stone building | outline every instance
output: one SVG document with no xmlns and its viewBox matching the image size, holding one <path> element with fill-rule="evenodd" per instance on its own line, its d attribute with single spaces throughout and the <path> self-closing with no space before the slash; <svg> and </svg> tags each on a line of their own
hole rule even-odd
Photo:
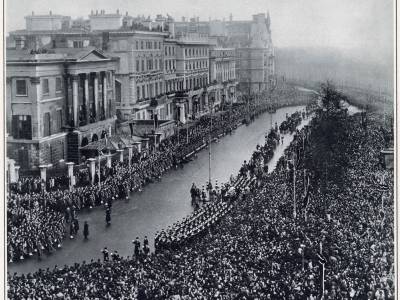
<svg viewBox="0 0 400 300">
<path fill-rule="evenodd" d="M 177 37 L 184 36 L 189 36 L 195 34 L 199 34 L 207 38 L 211 44 L 216 44 L 222 48 L 234 48 L 236 57 L 236 78 L 239 82 L 238 89 L 243 94 L 257 94 L 269 89 L 275 85 L 275 59 L 270 27 L 271 23 L 269 13 L 265 13 L 253 15 L 252 20 L 237 21 L 233 19 L 232 14 L 229 18 L 229 21 L 221 20 L 200 21 L 199 18 L 192 18 L 188 20 L 182 17 L 182 21 L 174 23 L 174 33 Z"/>
<path fill-rule="evenodd" d="M 210 52 L 210 66 L 209 70 L 210 74 L 210 81 L 215 84 L 212 86 L 213 91 L 213 95 L 211 95 L 215 100 L 214 105 L 220 105 L 222 106 L 228 103 L 232 103 L 236 102 L 237 98 L 236 93 L 236 87 L 238 83 L 236 79 L 236 63 L 235 48 L 213 48 Z"/>
<path fill-rule="evenodd" d="M 116 61 L 106 56 L 94 48 L 78 49 L 71 48 L 48 51 L 35 52 L 24 50 L 7 50 L 6 88 L 7 130 L 7 156 L 15 160 L 23 169 L 36 167 L 40 165 L 55 164 L 62 159 L 79 163 L 80 157 L 79 147 L 83 146 L 92 140 L 99 139 L 105 132 L 110 133 L 115 132 L 115 95 L 114 74 L 116 67 Z"/>
</svg>

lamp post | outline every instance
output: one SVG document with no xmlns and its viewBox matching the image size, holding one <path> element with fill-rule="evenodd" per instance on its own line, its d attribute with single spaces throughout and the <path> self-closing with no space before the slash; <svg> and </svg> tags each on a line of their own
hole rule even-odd
<svg viewBox="0 0 400 300">
<path fill-rule="evenodd" d="M 211 152 L 212 134 L 212 115 L 214 102 L 215 98 L 214 97 L 211 99 L 210 108 L 210 123 L 209 140 L 209 183 L 211 186 Z M 211 189 L 209 189 L 209 199 L 211 199 Z"/>
</svg>

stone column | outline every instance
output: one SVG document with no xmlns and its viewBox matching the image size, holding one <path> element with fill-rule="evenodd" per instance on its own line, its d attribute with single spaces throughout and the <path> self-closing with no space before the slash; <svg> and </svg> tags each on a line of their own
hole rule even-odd
<svg viewBox="0 0 400 300">
<path fill-rule="evenodd" d="M 68 167 L 68 169 L 69 185 L 70 191 L 75 184 L 75 182 L 74 178 L 73 171 L 74 162 L 68 162 L 66 164 Z"/>
<path fill-rule="evenodd" d="M 19 178 L 19 174 L 20 166 L 16 165 L 14 167 L 14 171 L 15 181 L 13 182 L 18 182 Z"/>
<path fill-rule="evenodd" d="M 73 113 L 74 127 L 78 127 L 79 126 L 78 111 L 78 102 L 79 104 L 78 95 L 79 90 L 78 86 L 78 82 L 79 76 L 75 75 L 72 78 L 72 85 L 73 103 Z"/>
<path fill-rule="evenodd" d="M 137 141 L 137 142 L 132 143 L 136 146 L 136 147 L 139 153 L 141 153 L 141 149 L 142 143 Z"/>
<path fill-rule="evenodd" d="M 84 94 L 85 112 L 85 116 L 86 124 L 89 124 L 89 117 L 90 113 L 89 104 L 89 78 L 90 74 L 87 73 L 83 75 L 85 75 L 84 86 Z"/>
<path fill-rule="evenodd" d="M 41 113 L 41 106 L 40 101 L 42 97 L 42 89 L 41 84 L 40 77 L 31 77 L 30 80 L 33 90 L 34 88 L 35 94 L 32 98 L 32 103 L 34 108 L 32 112 L 31 123 L 32 121 L 32 138 L 38 138 L 42 137 L 43 133 L 42 126 L 43 123 Z M 35 130 L 35 122 L 37 125 L 37 130 Z"/>
<path fill-rule="evenodd" d="M 128 149 L 128 164 L 131 165 L 131 163 L 133 155 L 133 145 L 128 145 L 126 146 Z"/>
<path fill-rule="evenodd" d="M 130 75 L 129 80 L 130 94 L 130 98 L 129 102 L 132 103 L 137 103 L 139 99 L 138 98 L 137 92 L 136 77 L 135 79 L 134 75 Z"/>
<path fill-rule="evenodd" d="M 90 173 L 91 177 L 91 181 L 92 185 L 94 184 L 95 174 L 96 169 L 95 162 L 96 164 L 96 159 L 94 158 L 89 158 L 88 160 L 90 165 L 89 166 Z"/>
<path fill-rule="evenodd" d="M 118 149 L 117 151 L 119 154 L 119 161 L 123 163 L 124 159 L 124 155 L 122 154 L 124 154 L 124 150 L 122 149 Z"/>
<path fill-rule="evenodd" d="M 47 171 L 48 165 L 40 165 L 39 168 L 40 168 L 40 172 L 41 180 L 45 182 L 46 184 L 47 180 Z"/>
<path fill-rule="evenodd" d="M 107 167 L 110 168 L 112 167 L 112 154 L 106 154 L 105 157 L 106 155 L 107 163 Z"/>
<path fill-rule="evenodd" d="M 185 108 L 184 104 L 182 103 L 181 102 L 179 106 L 180 112 L 180 122 L 184 124 L 186 123 Z"/>
<path fill-rule="evenodd" d="M 104 107 L 105 117 L 107 120 L 108 116 L 108 103 L 107 86 L 107 78 L 106 73 L 104 73 L 103 80 L 103 99 Z"/>
<path fill-rule="evenodd" d="M 145 144 L 145 148 L 148 149 L 149 149 L 149 138 L 143 138 L 145 139 L 141 139 L 143 140 Z"/>
<path fill-rule="evenodd" d="M 98 83 L 98 79 L 99 73 L 95 73 L 94 78 L 94 98 L 95 104 L 96 120 L 99 121 L 100 119 L 100 108 L 98 96 L 98 87 L 99 87 Z"/>
</svg>

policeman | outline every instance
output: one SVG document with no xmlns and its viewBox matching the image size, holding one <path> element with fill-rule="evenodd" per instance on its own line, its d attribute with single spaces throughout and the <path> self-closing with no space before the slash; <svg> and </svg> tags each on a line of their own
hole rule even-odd
<svg viewBox="0 0 400 300">
<path fill-rule="evenodd" d="M 89 226 L 86 220 L 84 223 L 84 227 L 83 231 L 84 239 L 87 240 L 89 235 Z"/>
</svg>

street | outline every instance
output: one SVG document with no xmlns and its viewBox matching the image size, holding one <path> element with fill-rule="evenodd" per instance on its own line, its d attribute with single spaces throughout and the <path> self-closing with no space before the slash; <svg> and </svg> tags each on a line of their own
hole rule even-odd
<svg viewBox="0 0 400 300">
<path fill-rule="evenodd" d="M 105 218 L 105 212 L 103 208 L 95 208 L 90 211 L 83 211 L 78 214 L 81 230 L 74 240 L 67 239 L 63 242 L 62 247 L 49 256 L 44 256 L 41 262 L 35 256 L 29 260 L 8 265 L 8 271 L 20 273 L 34 272 L 40 268 L 52 268 L 56 265 L 61 266 L 101 258 L 101 249 L 106 246 L 111 251 L 117 250 L 120 255 L 125 256 L 132 255 L 133 251 L 132 240 L 138 236 L 142 244 L 145 235 L 149 239 L 152 250 L 155 232 L 165 228 L 189 214 L 192 210 L 190 198 L 190 188 L 193 182 L 199 187 L 206 184 L 208 177 L 208 152 L 207 147 L 197 154 L 197 158 L 185 165 L 183 169 L 173 170 L 166 173 L 159 182 L 146 186 L 142 193 L 133 193 L 128 200 L 119 200 L 114 203 L 111 214 L 111 226 L 106 227 Z M 212 143 L 212 181 L 218 180 L 219 185 L 229 180 L 231 174 L 236 175 L 244 160 L 248 160 L 255 149 L 256 145 L 264 143 L 265 134 L 276 121 L 278 125 L 285 119 L 286 114 L 290 115 L 297 110 L 301 110 L 303 106 L 281 108 L 271 116 L 268 112 L 262 115 L 248 126 L 242 125 L 230 135 L 223 137 L 218 142 Z M 270 162 L 269 170 L 272 170 L 283 151 L 293 138 L 289 135 L 285 135 L 284 142 L 278 147 L 274 156 Z M 89 240 L 84 240 L 82 230 L 84 221 L 89 222 Z M 308 122 L 303 121 L 301 126 Z"/>
</svg>

